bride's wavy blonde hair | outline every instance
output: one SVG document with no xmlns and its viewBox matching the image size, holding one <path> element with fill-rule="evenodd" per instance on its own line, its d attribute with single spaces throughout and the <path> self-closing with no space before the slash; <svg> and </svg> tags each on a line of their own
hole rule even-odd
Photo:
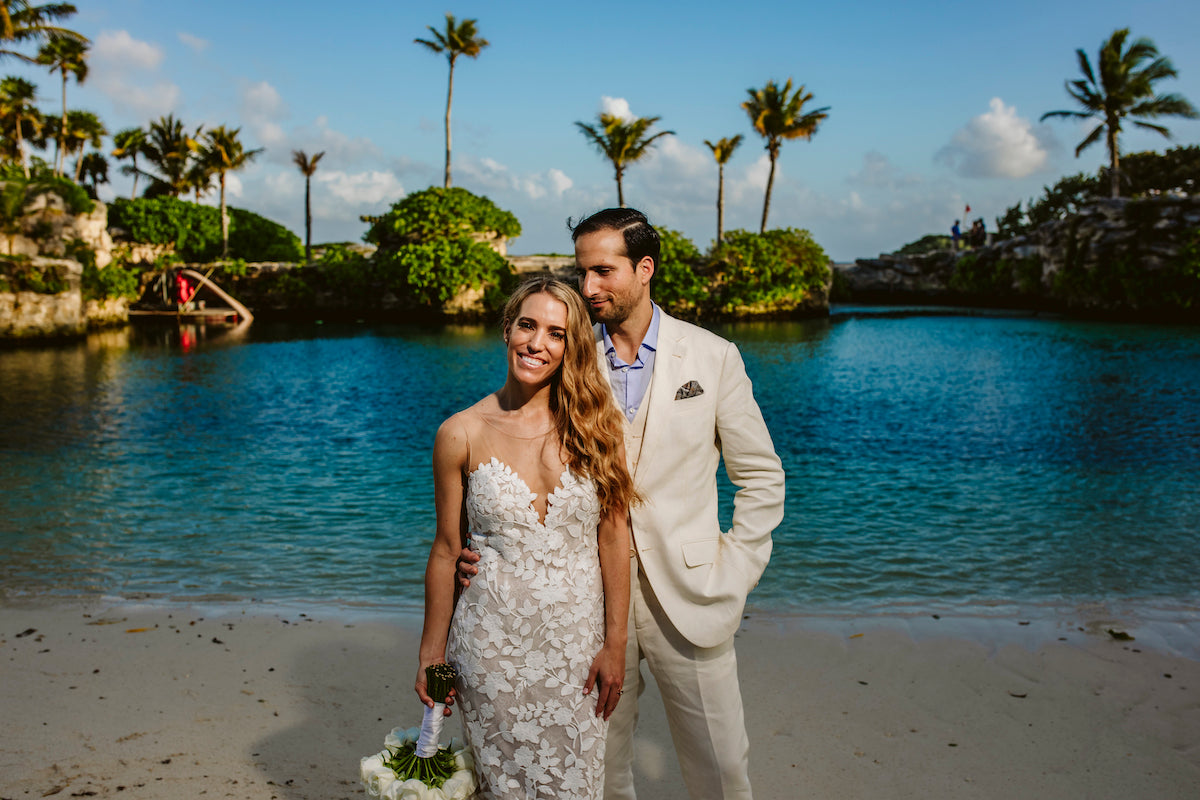
<svg viewBox="0 0 1200 800">
<path fill-rule="evenodd" d="M 563 281 L 547 277 L 537 277 L 523 282 L 511 295 L 503 309 L 503 329 L 508 336 L 524 301 L 533 294 L 545 293 L 562 302 L 567 309 L 567 326 L 563 362 L 552 380 L 550 404 L 567 465 L 577 474 L 589 477 L 595 485 L 602 507 L 607 510 L 616 508 L 625 509 L 641 501 L 628 470 L 623 453 L 624 422 L 611 394 L 609 384 L 598 365 L 594 336 L 586 306 L 575 288 Z"/>
</svg>

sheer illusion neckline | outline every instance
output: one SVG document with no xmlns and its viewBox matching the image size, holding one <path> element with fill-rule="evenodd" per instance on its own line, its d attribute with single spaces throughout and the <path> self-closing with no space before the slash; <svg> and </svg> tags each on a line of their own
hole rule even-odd
<svg viewBox="0 0 1200 800">
<path fill-rule="evenodd" d="M 525 509 L 534 519 L 539 527 L 546 527 L 546 523 L 555 505 L 554 501 L 564 490 L 573 478 L 569 465 L 565 465 L 559 475 L 555 487 L 546 494 L 546 507 L 544 516 L 539 516 L 536 506 L 536 500 L 540 495 L 532 489 L 516 470 L 494 455 L 488 462 L 480 462 L 476 468 L 468 474 L 468 479 L 483 470 L 490 468 L 501 472 L 509 476 L 523 488 L 531 497 L 530 501 L 526 504 Z"/>
<path fill-rule="evenodd" d="M 549 427 L 542 431 L 529 435 L 518 435 L 502 427 L 492 420 L 486 415 L 478 411 L 474 411 L 477 417 L 486 425 L 493 430 L 507 437 L 514 439 L 531 441 L 550 437 L 556 433 L 556 429 L 553 423 Z"/>
</svg>

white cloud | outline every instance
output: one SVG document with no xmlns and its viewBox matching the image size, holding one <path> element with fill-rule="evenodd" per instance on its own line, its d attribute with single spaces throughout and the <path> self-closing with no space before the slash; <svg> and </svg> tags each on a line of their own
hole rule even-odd
<svg viewBox="0 0 1200 800">
<path fill-rule="evenodd" d="M 258 121 L 273 121 L 285 118 L 289 115 L 287 105 L 274 87 L 265 81 L 245 85 L 241 88 L 240 97 L 241 110 L 244 117 Z"/>
<path fill-rule="evenodd" d="M 917 185 L 921 183 L 921 177 L 913 175 L 905 175 L 882 154 L 876 151 L 870 151 L 864 155 L 862 170 L 849 176 L 846 181 L 852 185 L 880 189 L 894 189 Z"/>
<path fill-rule="evenodd" d="M 289 116 L 289 110 L 285 102 L 274 87 L 265 81 L 250 84 L 245 84 L 241 87 L 239 101 L 241 117 L 248 124 L 256 139 L 263 145 L 274 150 L 283 150 L 288 138 L 279 122 Z"/>
<path fill-rule="evenodd" d="M 181 42 L 197 53 L 201 53 L 211 45 L 209 41 L 185 32 L 179 32 L 178 37 Z"/>
<path fill-rule="evenodd" d="M 180 102 L 181 92 L 177 85 L 154 75 L 162 63 L 165 51 L 156 45 L 135 39 L 125 30 L 103 32 L 97 36 L 90 53 L 90 83 L 109 99 L 115 109 L 142 118 L 153 118 L 173 112 Z"/>
<path fill-rule="evenodd" d="M 611 115 L 624 120 L 632 120 L 636 118 L 631 111 L 628 101 L 623 98 L 615 98 L 606 96 L 602 96 L 601 101 L 601 113 Z"/>
<path fill-rule="evenodd" d="M 134 39 L 126 30 L 101 32 L 96 38 L 90 53 L 93 63 L 101 62 L 107 67 L 123 71 L 138 70 L 154 70 L 161 64 L 164 54 L 162 49 L 152 44 Z"/>
<path fill-rule="evenodd" d="M 547 172 L 547 179 L 554 195 L 560 196 L 575 185 L 572 179 L 560 170 L 553 168 Z"/>
<path fill-rule="evenodd" d="M 341 171 L 316 172 L 314 180 L 321 184 L 324 189 L 343 202 L 353 205 L 377 205 L 385 202 L 389 204 L 402 197 L 406 193 L 400 181 L 391 171 L 381 171 L 377 170 L 352 174 Z"/>
<path fill-rule="evenodd" d="M 935 159 L 948 166 L 961 176 L 974 178 L 985 177 L 1022 178 L 1046 169 L 1049 161 L 1049 154 L 1057 145 L 1047 126 L 1035 126 L 1028 120 L 1018 116 L 1015 107 L 1006 106 L 998 96 L 990 101 L 990 110 L 974 118 L 952 136 L 950 143 L 936 153 Z"/>
</svg>

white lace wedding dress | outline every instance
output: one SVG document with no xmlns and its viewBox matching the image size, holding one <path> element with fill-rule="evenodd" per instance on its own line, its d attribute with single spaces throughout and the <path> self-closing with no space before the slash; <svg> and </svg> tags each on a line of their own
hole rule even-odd
<svg viewBox="0 0 1200 800">
<path fill-rule="evenodd" d="M 459 670 L 458 702 L 466 735 L 473 750 L 481 798 L 554 798 L 561 800 L 601 798 L 607 723 L 595 715 L 595 690 L 587 697 L 581 692 L 591 665 L 604 640 L 604 605 L 596 535 L 600 509 L 593 483 L 564 470 L 554 491 L 547 497 L 545 520 L 539 520 L 534 501 L 536 497 L 519 475 L 494 456 L 468 475 L 466 510 L 472 546 L 480 555 L 479 574 L 458 600 L 451 626 L 447 657 Z"/>
</svg>

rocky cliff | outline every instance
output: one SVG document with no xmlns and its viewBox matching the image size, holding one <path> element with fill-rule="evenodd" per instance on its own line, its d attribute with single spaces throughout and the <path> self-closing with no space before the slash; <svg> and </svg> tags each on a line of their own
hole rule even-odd
<svg viewBox="0 0 1200 800">
<path fill-rule="evenodd" d="M 1078 215 L 1040 226 L 1028 235 L 960 253 L 945 251 L 907 257 L 885 256 L 835 266 L 835 297 L 844 301 L 902 303 L 919 302 L 972 304 L 1054 309 L 1077 313 L 1154 318 L 1162 316 L 1200 322 L 1200 197 L 1157 197 L 1153 198 L 1100 200 L 1083 207 Z"/>
</svg>

